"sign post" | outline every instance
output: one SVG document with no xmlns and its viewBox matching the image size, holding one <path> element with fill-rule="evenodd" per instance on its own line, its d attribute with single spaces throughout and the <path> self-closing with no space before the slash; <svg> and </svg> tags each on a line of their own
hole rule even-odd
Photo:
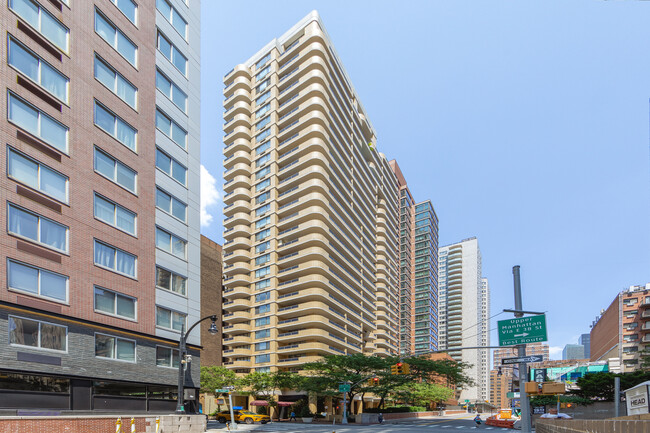
<svg viewBox="0 0 650 433">
<path fill-rule="evenodd" d="M 543 360 L 543 356 L 539 355 L 531 355 L 523 357 L 507 358 L 502 359 L 502 365 L 506 365 L 522 363 L 522 362 L 529 363 L 542 362 Z"/>
<path fill-rule="evenodd" d="M 347 394 L 351 389 L 351 385 L 349 384 L 340 384 L 339 387 L 339 392 L 343 392 L 343 409 L 342 424 L 348 424 L 346 410 L 347 412 Z"/>
</svg>

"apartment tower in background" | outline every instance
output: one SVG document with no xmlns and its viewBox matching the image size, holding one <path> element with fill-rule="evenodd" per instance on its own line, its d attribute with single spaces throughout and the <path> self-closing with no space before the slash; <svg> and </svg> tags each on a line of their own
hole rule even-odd
<svg viewBox="0 0 650 433">
<path fill-rule="evenodd" d="M 583 358 L 585 359 L 589 359 L 590 357 L 590 334 L 586 333 L 588 334 L 581 334 L 578 340 L 578 344 L 582 345 L 584 348 L 584 354 Z"/>
<path fill-rule="evenodd" d="M 437 351 L 438 335 L 437 287 L 438 283 L 437 271 L 438 251 L 438 219 L 430 201 L 415 203 L 404 176 L 396 160 L 391 160 L 390 165 L 397 178 L 399 189 L 399 214 L 398 219 L 399 241 L 400 353 L 401 354 L 413 354 Z"/>
<path fill-rule="evenodd" d="M 191 0 L 191 8 L 182 0 L 133 1 L 7 0 L 0 12 L 4 39 L 0 66 L 4 96 L 1 133 L 5 158 L 0 158 L 2 213 L 0 276 L 0 335 L 4 335 L 0 357 L 0 407 L 5 409 L 40 408 L 67 410 L 174 410 L 178 360 L 177 344 L 181 326 L 199 317 L 199 115 L 200 77 L 199 70 L 200 0 Z M 189 387 L 198 387 L 199 332 L 189 337 L 190 351 L 195 357 L 187 377 Z"/>
<path fill-rule="evenodd" d="M 292 370 L 323 355 L 365 353 L 385 355 L 398 353 L 397 239 L 398 191 L 396 178 L 384 156 L 376 150 L 375 132 L 316 12 L 312 12 L 282 36 L 270 42 L 243 64 L 238 65 L 224 77 L 225 112 L 224 163 L 224 345 L 225 365 L 237 372 Z"/>
<path fill-rule="evenodd" d="M 466 347 L 489 346 L 488 319 L 490 315 L 489 306 L 489 287 L 486 279 L 482 278 L 481 263 L 481 255 L 477 239 L 473 237 L 451 245 L 439 248 L 438 271 L 439 282 L 438 287 L 439 349 L 448 351 L 455 360 L 473 365 L 467 370 L 467 374 L 475 380 L 476 385 L 465 387 L 461 390 L 459 400 L 466 400 L 483 402 L 489 399 L 489 349 L 478 349 L 453 351 L 453 347 Z"/>
</svg>

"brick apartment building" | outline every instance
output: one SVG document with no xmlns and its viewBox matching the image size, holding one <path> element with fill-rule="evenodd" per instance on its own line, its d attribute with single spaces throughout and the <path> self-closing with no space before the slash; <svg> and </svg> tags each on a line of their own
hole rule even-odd
<svg viewBox="0 0 650 433">
<path fill-rule="evenodd" d="M 607 309 L 602 311 L 592 325 L 590 336 L 590 361 L 619 359 L 622 373 L 636 370 L 639 365 L 639 352 L 644 350 L 650 342 L 650 282 L 644 286 L 631 286 L 617 295 Z"/>
<path fill-rule="evenodd" d="M 2 93 L 0 132 L 5 157 L 0 159 L 0 199 L 4 210 L 0 215 L 0 410 L 12 411 L 32 408 L 56 410 L 167 410 L 175 408 L 178 360 L 177 346 L 181 327 L 194 322 L 200 313 L 199 284 L 199 42 L 200 0 L 191 0 L 192 8 L 183 0 L 2 0 L 0 20 L 4 41 L 0 46 Z M 189 388 L 198 384 L 199 332 L 189 336 L 190 351 L 195 357 L 187 376 Z"/>
</svg>

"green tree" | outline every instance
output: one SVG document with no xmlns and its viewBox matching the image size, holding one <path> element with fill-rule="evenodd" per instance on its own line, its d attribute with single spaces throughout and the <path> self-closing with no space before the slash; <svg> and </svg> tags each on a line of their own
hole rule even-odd
<svg viewBox="0 0 650 433">
<path fill-rule="evenodd" d="M 628 389 L 645 381 L 650 380 L 650 371 L 638 370 L 633 372 L 618 374 L 607 372 L 589 373 L 578 379 L 576 383 L 579 388 L 571 393 L 591 400 L 595 400 L 614 401 L 614 377 L 620 377 L 620 386 L 621 390 Z"/>
<path fill-rule="evenodd" d="M 281 389 L 292 389 L 297 390 L 301 388 L 301 378 L 297 373 L 283 372 L 279 371 L 270 373 L 262 372 L 252 372 L 241 378 L 239 383 L 242 388 L 241 392 L 268 401 L 269 405 L 273 407 L 277 407 L 277 401 L 274 400 L 274 395 L 278 394 Z"/>
<path fill-rule="evenodd" d="M 541 395 L 537 396 L 531 396 L 530 403 L 533 406 L 553 406 L 557 404 L 557 396 L 551 395 Z M 585 406 L 595 403 L 593 400 L 575 395 L 564 395 L 560 397 L 560 403 L 572 403 Z"/>
<path fill-rule="evenodd" d="M 418 382 L 414 383 L 407 383 L 395 389 L 391 392 L 395 399 L 399 401 L 404 402 L 410 405 L 418 405 L 423 406 L 426 404 L 433 402 L 439 402 L 447 400 L 454 396 L 454 390 L 439 384 L 423 382 Z"/>
<path fill-rule="evenodd" d="M 236 375 L 233 371 L 221 366 L 202 366 L 200 370 L 200 376 L 201 392 L 216 395 L 214 390 L 224 388 L 228 386 L 236 386 L 238 382 L 238 379 Z"/>
</svg>

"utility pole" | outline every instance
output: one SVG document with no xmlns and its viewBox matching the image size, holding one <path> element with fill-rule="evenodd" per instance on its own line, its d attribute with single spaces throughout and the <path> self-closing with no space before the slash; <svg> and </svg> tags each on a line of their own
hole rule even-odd
<svg viewBox="0 0 650 433">
<path fill-rule="evenodd" d="M 525 390 L 525 381 L 527 378 L 527 362 L 518 363 L 519 375 L 520 401 L 521 411 L 522 433 L 531 433 L 532 426 L 531 421 L 529 398 Z M 523 312 L 520 277 L 520 267 L 517 265 L 513 267 L 514 289 L 515 310 Z M 526 344 L 522 344 L 518 346 L 518 357 L 526 357 Z M 521 312 L 514 313 L 515 317 L 523 317 L 524 313 Z"/>
<path fill-rule="evenodd" d="M 615 382 L 614 398 L 615 406 L 615 417 L 619 417 L 620 415 L 620 403 L 621 399 L 620 388 L 620 378 L 621 377 L 617 376 L 614 378 Z"/>
</svg>

